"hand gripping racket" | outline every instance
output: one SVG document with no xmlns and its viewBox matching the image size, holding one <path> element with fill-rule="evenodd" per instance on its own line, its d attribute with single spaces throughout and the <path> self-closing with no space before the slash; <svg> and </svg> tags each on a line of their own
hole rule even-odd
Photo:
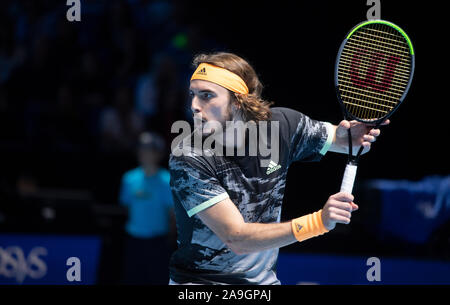
<svg viewBox="0 0 450 305">
<path fill-rule="evenodd" d="M 390 22 L 381 20 L 373 20 L 360 23 L 352 29 L 341 44 L 337 57 L 335 69 L 335 85 L 339 102 L 346 120 L 355 120 L 373 125 L 377 128 L 396 111 L 404 99 L 409 89 L 413 76 L 415 61 L 414 51 L 410 40 L 406 33 L 396 25 Z M 353 157 L 352 136 L 349 128 L 348 132 L 349 146 L 349 156 L 340 191 L 352 193 L 358 161 L 363 149 L 362 145 L 357 153 Z"/>
</svg>

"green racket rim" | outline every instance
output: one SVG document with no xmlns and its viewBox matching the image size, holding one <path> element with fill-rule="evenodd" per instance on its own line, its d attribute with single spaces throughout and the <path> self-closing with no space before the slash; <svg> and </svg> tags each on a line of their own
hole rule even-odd
<svg viewBox="0 0 450 305">
<path fill-rule="evenodd" d="M 355 31 L 364 26 L 370 24 L 378 23 L 379 24 L 384 24 L 390 26 L 398 31 L 403 35 L 407 42 L 409 46 L 411 55 L 414 55 L 414 51 L 411 40 L 410 39 L 406 33 L 398 26 L 391 22 L 386 21 L 382 20 L 371 20 L 362 23 L 358 25 L 350 32 L 346 38 L 347 39 L 349 39 Z"/>
</svg>

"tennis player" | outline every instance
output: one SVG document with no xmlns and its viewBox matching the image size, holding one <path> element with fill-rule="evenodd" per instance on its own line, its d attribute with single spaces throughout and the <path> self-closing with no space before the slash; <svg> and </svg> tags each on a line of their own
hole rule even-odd
<svg viewBox="0 0 450 305">
<path fill-rule="evenodd" d="M 265 121 L 269 124 L 278 123 L 278 160 L 270 160 L 272 156 L 264 156 L 270 162 L 266 168 L 261 166 L 261 155 L 249 156 L 207 154 L 202 150 L 192 150 L 181 155 L 172 152 L 169 163 L 177 224 L 178 248 L 171 257 L 170 268 L 170 284 L 280 284 L 275 269 L 279 248 L 294 243 L 327 233 L 338 223 L 349 225 L 352 211 L 359 209 L 350 193 L 338 193 L 330 196 L 321 210 L 286 222 L 280 222 L 281 209 L 288 168 L 294 161 L 318 161 L 327 151 L 348 153 L 347 129 L 351 128 L 355 150 L 362 144 L 366 153 L 381 131 L 358 122 L 341 121 L 339 125 L 314 120 L 299 112 L 288 108 L 270 107 L 270 103 L 261 98 L 262 86 L 254 70 L 247 61 L 234 54 L 222 52 L 195 56 L 193 63 L 196 68 L 190 83 L 191 108 L 195 119 L 200 119 L 204 127 L 201 131 L 204 137 L 214 132 L 207 123 L 213 121 L 225 126 L 227 121 L 261 122 Z"/>
</svg>

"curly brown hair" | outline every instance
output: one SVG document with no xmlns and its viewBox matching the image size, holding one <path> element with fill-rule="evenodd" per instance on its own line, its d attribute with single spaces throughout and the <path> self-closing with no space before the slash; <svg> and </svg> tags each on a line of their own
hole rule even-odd
<svg viewBox="0 0 450 305">
<path fill-rule="evenodd" d="M 222 52 L 215 52 L 217 53 L 205 54 L 198 54 L 193 60 L 193 65 L 195 69 L 202 63 L 206 63 L 226 69 L 236 74 L 244 80 L 249 90 L 249 94 L 241 94 L 230 91 L 230 95 L 241 111 L 245 121 L 255 120 L 255 122 L 267 120 L 271 117 L 271 112 L 270 107 L 273 103 L 262 99 L 261 94 L 263 87 L 256 73 L 251 65 L 244 59 L 232 53 Z"/>
</svg>

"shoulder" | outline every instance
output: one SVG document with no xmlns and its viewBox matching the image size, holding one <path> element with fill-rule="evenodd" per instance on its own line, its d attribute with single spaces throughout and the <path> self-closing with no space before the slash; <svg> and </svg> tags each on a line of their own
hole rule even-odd
<svg viewBox="0 0 450 305">
<path fill-rule="evenodd" d="M 305 121 L 306 115 L 296 110 L 288 108 L 282 107 L 273 107 L 272 110 L 272 114 L 271 121 L 275 121 L 279 122 L 279 125 L 282 132 L 287 132 L 290 136 L 296 131 L 300 123 Z"/>
<path fill-rule="evenodd" d="M 169 160 L 169 167 L 170 173 L 177 171 L 189 172 L 189 174 L 195 175 L 199 172 L 206 173 L 213 175 L 215 172 L 215 163 L 212 157 L 208 157 L 194 153 L 187 153 L 189 154 L 184 154 L 180 156 L 176 156 L 171 153 Z"/>
<path fill-rule="evenodd" d="M 139 167 L 138 167 L 136 168 L 135 168 L 126 172 L 123 176 L 123 181 L 128 182 L 130 182 L 140 178 L 143 174 L 143 170 Z"/>
<path fill-rule="evenodd" d="M 214 171 L 216 162 L 214 152 L 209 149 L 206 150 L 201 147 L 195 147 L 195 140 L 192 135 L 183 139 L 174 146 L 170 155 L 169 160 L 169 168 L 170 172 L 177 170 L 197 169 L 202 170 L 206 169 L 209 170 Z"/>
<path fill-rule="evenodd" d="M 289 120 L 295 118 L 299 118 L 297 117 L 302 116 L 304 115 L 300 112 L 296 110 L 288 108 L 282 107 L 273 107 L 272 109 L 271 107 L 272 116 L 271 120 L 275 120 L 279 119 L 280 120 L 284 119 L 285 120 Z"/>
<path fill-rule="evenodd" d="M 172 142 L 171 147 L 171 152 L 170 157 L 178 157 L 182 156 L 193 157 L 200 157 L 206 154 L 205 153 L 202 146 L 198 147 L 202 142 L 201 135 L 196 134 L 195 131 L 191 131 L 185 135 L 184 130 L 183 133 L 175 138 Z M 190 131 L 190 127 L 188 124 L 186 127 Z"/>
</svg>

